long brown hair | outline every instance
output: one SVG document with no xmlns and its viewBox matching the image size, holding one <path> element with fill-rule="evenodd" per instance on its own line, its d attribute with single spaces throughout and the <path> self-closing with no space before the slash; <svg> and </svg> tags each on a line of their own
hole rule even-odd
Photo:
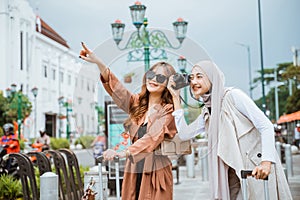
<svg viewBox="0 0 300 200">
<path fill-rule="evenodd" d="M 143 84 L 141 90 L 139 94 L 139 100 L 137 104 L 132 105 L 129 111 L 130 117 L 131 118 L 138 122 L 148 110 L 149 95 L 149 91 L 147 90 L 146 83 L 146 74 L 144 74 L 143 79 Z M 163 61 L 155 64 L 148 70 L 150 71 L 155 69 L 158 67 L 163 67 L 165 70 L 167 78 L 168 77 L 175 74 L 176 72 L 172 65 L 168 64 L 170 63 L 164 62 Z M 161 100 L 162 98 L 162 105 L 167 104 L 173 104 L 173 101 L 172 96 L 166 86 L 164 90 L 162 93 Z"/>
</svg>

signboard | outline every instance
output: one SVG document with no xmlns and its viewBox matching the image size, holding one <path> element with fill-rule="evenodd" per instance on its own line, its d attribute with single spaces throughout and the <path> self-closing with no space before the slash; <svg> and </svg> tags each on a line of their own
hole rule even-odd
<svg viewBox="0 0 300 200">
<path fill-rule="evenodd" d="M 125 133 L 125 130 L 123 126 L 124 121 L 128 118 L 128 114 L 126 113 L 114 104 L 111 104 L 107 106 L 107 112 L 108 132 L 108 148 L 113 149 L 117 151 L 121 151 L 126 149 L 129 145 L 130 141 L 128 133 Z"/>
<path fill-rule="evenodd" d="M 128 114 L 118 107 L 117 105 L 110 101 L 109 101 L 105 103 L 106 109 L 105 107 L 106 117 L 106 122 L 107 144 L 109 149 L 112 149 L 116 151 L 122 151 L 126 149 L 130 144 L 130 138 L 123 125 L 124 121 L 128 118 Z M 115 165 L 113 162 L 109 162 L 108 165 L 109 179 L 115 179 Z M 119 165 L 120 173 L 120 179 L 124 178 L 123 177 L 123 173 L 125 165 L 125 160 L 123 159 L 121 160 L 120 161 L 120 167 Z"/>
</svg>

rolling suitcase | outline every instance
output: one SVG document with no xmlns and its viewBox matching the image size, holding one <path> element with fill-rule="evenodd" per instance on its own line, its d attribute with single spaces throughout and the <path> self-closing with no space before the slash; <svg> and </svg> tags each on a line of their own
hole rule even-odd
<svg viewBox="0 0 300 200">
<path fill-rule="evenodd" d="M 243 200 L 247 200 L 248 196 L 247 191 L 247 177 L 252 175 L 252 171 L 250 170 L 241 170 L 242 184 L 242 190 L 243 196 Z M 269 196 L 268 179 L 268 175 L 264 180 L 264 194 L 265 200 L 269 200 Z"/>
<path fill-rule="evenodd" d="M 119 158 L 120 157 L 116 156 L 114 158 L 115 165 L 115 169 L 116 185 L 116 194 L 117 200 L 120 200 L 120 183 L 119 166 Z M 100 188 L 99 194 L 100 196 L 100 200 L 103 200 L 104 198 L 103 192 L 102 187 L 103 189 L 103 184 L 102 179 L 103 181 L 102 172 L 102 168 L 104 159 L 102 155 L 97 158 L 98 163 L 98 167 Z"/>
</svg>

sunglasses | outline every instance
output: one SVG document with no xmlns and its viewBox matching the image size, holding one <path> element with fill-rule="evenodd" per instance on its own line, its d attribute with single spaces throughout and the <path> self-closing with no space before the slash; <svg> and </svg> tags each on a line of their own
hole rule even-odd
<svg viewBox="0 0 300 200">
<path fill-rule="evenodd" d="M 156 82 L 157 82 L 161 84 L 165 82 L 165 80 L 169 79 L 164 75 L 160 74 L 157 74 L 153 71 L 148 71 L 146 74 L 146 79 L 151 80 L 155 77 L 156 77 Z"/>
</svg>

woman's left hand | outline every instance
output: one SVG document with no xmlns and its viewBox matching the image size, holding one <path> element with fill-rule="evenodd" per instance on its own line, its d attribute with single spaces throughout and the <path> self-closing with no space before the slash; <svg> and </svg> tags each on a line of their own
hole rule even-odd
<svg viewBox="0 0 300 200">
<path fill-rule="evenodd" d="M 254 168 L 254 170 L 252 172 L 252 176 L 253 176 L 257 179 L 264 179 L 270 174 L 271 168 L 271 162 L 269 161 L 262 161 L 260 165 Z"/>
</svg>

